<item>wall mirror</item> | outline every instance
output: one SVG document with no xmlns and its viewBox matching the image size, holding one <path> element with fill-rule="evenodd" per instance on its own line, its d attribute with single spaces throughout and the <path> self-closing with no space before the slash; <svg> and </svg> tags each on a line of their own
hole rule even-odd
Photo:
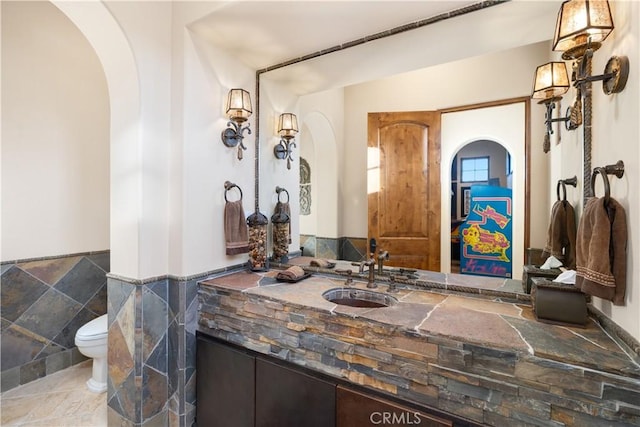
<svg viewBox="0 0 640 427">
<path fill-rule="evenodd" d="M 522 101 L 530 92 L 531 69 L 549 56 L 549 46 L 559 2 L 507 2 L 424 27 L 264 72 L 260 77 L 260 153 L 262 157 L 272 156 L 275 132 L 273 118 L 285 110 L 296 111 L 300 124 L 298 156 L 305 159 L 310 171 L 310 215 L 301 216 L 299 206 L 292 207 L 294 218 L 292 251 L 300 243 L 299 236 L 312 224 L 309 234 L 339 241 L 345 238 L 367 239 L 366 211 L 367 201 L 367 112 L 441 110 L 451 117 L 459 113 L 454 108 L 475 105 L 485 112 L 489 103 L 498 101 L 497 105 L 526 104 Z M 297 158 L 289 174 L 283 179 L 277 162 L 260 162 L 261 206 L 271 206 L 273 189 L 278 185 L 288 186 L 294 200 L 299 198 L 299 162 Z M 468 140 L 458 140 L 441 158 L 442 188 L 450 188 L 449 168 L 456 151 L 470 141 L 483 136 L 478 132 Z M 450 230 L 451 202 L 448 196 L 442 199 L 440 230 Z M 528 158 L 523 153 L 512 153 L 514 173 L 525 174 Z M 547 209 L 538 214 L 531 211 L 531 228 L 540 232 L 539 226 L 546 224 Z M 450 263 L 450 245 L 440 238 L 443 271 L 448 270 Z M 520 257 L 524 257 L 525 239 L 530 230 L 524 230 L 517 244 Z M 531 189 L 546 198 L 547 183 L 541 182 Z M 375 99 L 368 99 L 362 92 L 376 86 Z M 524 211 L 524 177 L 522 187 L 517 193 Z M 503 127 L 510 122 L 502 118 L 489 123 Z M 474 43 L 469 43 L 469 34 L 475 34 Z M 399 93 L 413 93 L 403 100 Z M 534 162 L 538 147 L 533 146 Z M 536 141 L 535 128 L 531 140 Z"/>
</svg>

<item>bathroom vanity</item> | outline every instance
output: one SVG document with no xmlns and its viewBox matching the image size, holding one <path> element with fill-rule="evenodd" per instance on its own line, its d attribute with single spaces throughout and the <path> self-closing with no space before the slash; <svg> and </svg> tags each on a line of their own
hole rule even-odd
<svg viewBox="0 0 640 427">
<path fill-rule="evenodd" d="M 380 283 L 375 291 L 398 301 L 386 307 L 370 308 L 336 304 L 322 297 L 344 286 L 345 278 L 318 274 L 296 283 L 277 282 L 276 271 L 257 273 L 242 271 L 203 280 L 199 285 L 197 422 L 206 425 L 290 426 L 375 425 L 396 413 L 396 425 L 523 425 L 527 424 L 596 426 L 607 425 L 640 425 L 640 365 L 593 321 L 586 328 L 570 328 L 536 322 L 528 302 L 479 294 L 464 294 L 444 289 L 428 289 L 402 286 L 397 293 L 389 294 L 387 285 Z M 366 289 L 366 282 L 354 281 L 353 296 Z"/>
</svg>

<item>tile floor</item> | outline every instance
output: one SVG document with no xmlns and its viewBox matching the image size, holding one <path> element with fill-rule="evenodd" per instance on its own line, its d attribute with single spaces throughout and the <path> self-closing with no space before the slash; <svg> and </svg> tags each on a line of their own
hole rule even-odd
<svg viewBox="0 0 640 427">
<path fill-rule="evenodd" d="M 86 389 L 85 382 L 91 375 L 91 359 L 82 363 L 5 392 L 0 395 L 0 425 L 4 427 L 40 427 L 98 427 L 107 426 L 107 414 L 106 393 L 96 394 Z"/>
</svg>

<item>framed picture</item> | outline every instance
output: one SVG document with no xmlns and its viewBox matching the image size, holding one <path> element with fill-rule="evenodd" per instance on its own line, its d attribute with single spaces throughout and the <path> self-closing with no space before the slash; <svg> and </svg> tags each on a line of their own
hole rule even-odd
<svg viewBox="0 0 640 427">
<path fill-rule="evenodd" d="M 471 200 L 471 191 L 470 187 L 461 187 L 461 190 L 462 196 L 460 200 L 461 205 L 460 208 L 461 216 L 465 217 L 469 214 L 470 210 Z"/>
</svg>

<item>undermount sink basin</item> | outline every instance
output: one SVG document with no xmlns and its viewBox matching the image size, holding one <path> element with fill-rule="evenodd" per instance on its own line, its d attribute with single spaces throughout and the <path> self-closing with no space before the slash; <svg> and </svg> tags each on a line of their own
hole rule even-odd
<svg viewBox="0 0 640 427">
<path fill-rule="evenodd" d="M 367 290 L 352 288 L 334 288 L 326 291 L 322 294 L 323 298 L 336 304 L 354 307 L 373 308 L 389 307 L 395 305 L 398 301 L 395 297 L 378 292 Z"/>
</svg>

